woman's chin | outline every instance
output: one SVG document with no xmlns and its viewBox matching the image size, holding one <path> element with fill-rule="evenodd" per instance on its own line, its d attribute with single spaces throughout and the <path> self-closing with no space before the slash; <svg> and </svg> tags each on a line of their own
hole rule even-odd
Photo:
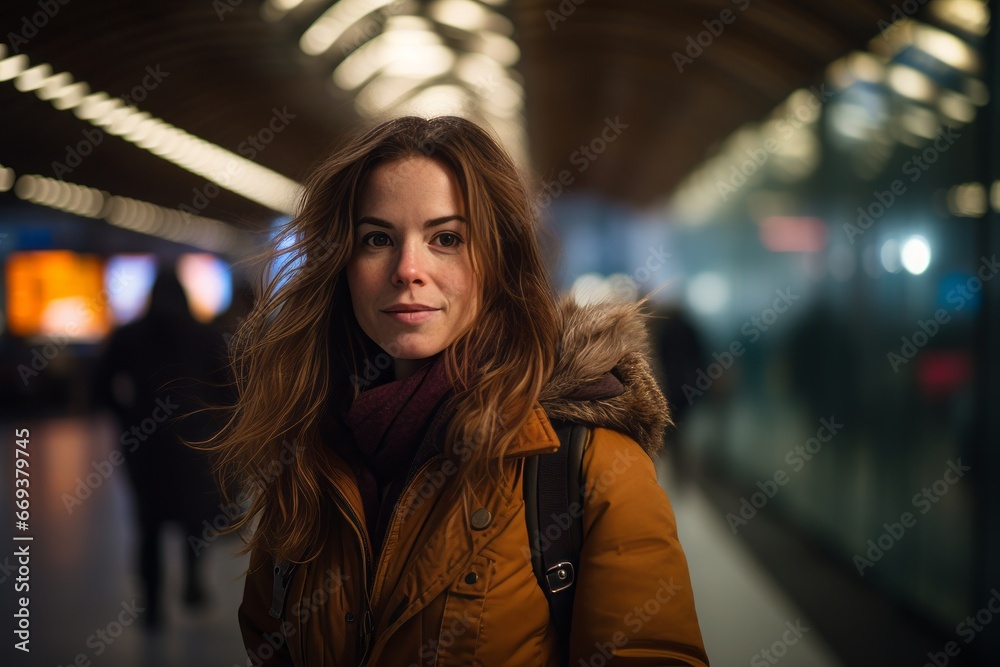
<svg viewBox="0 0 1000 667">
<path fill-rule="evenodd" d="M 388 348 L 396 353 L 391 355 L 395 360 L 400 361 L 411 362 L 426 359 L 435 355 L 444 349 L 444 347 L 435 345 L 421 345 L 417 346 L 411 345 L 398 345 Z"/>
<path fill-rule="evenodd" d="M 381 346 L 389 355 L 398 360 L 419 360 L 434 356 L 446 348 L 445 342 L 437 339 L 429 339 L 425 336 L 410 336 L 398 336 L 388 341 L 387 345 Z"/>
</svg>

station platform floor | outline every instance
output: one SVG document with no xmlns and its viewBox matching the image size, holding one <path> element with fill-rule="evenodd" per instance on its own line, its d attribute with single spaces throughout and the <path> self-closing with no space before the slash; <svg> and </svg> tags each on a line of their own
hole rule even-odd
<svg viewBox="0 0 1000 667">
<path fill-rule="evenodd" d="M 137 546 L 131 487 L 125 474 L 116 470 L 70 513 L 62 494 L 73 493 L 77 480 L 93 470 L 93 461 L 106 460 L 117 437 L 110 417 L 62 417 L 39 420 L 18 420 L 7 417 L 0 421 L 0 433 L 5 434 L 5 450 L 10 451 L 15 427 L 30 429 L 31 479 L 31 633 L 30 654 L 14 651 L 8 638 L 0 654 L 0 665 L 70 665 L 227 667 L 247 664 L 236 620 L 247 557 L 233 556 L 241 543 L 233 536 L 218 539 L 203 554 L 211 604 L 195 613 L 180 603 L 183 550 L 189 547 L 179 528 L 164 535 L 165 585 L 164 626 L 149 633 L 133 612 L 133 600 L 142 600 L 132 556 Z M 699 618 L 711 663 L 719 667 L 774 664 L 761 651 L 772 649 L 789 627 L 798 625 L 802 638 L 779 650 L 781 667 L 841 667 L 825 639 L 727 527 L 722 513 L 713 507 L 697 485 L 689 484 L 669 492 L 677 518 L 679 534 L 689 561 Z M 0 536 L 7 545 L 0 553 L 0 576 L 5 637 L 11 637 L 10 619 L 14 603 L 13 576 L 5 558 L 13 554 L 11 512 L 0 519 Z M 0 485 L 4 498 L 12 498 L 12 468 L 5 460 Z M 666 461 L 657 462 L 661 483 L 670 477 Z"/>
</svg>

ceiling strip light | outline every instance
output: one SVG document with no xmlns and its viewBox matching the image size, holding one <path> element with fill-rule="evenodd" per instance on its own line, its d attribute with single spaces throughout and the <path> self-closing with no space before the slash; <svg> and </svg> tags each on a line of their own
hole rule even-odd
<svg viewBox="0 0 1000 667">
<path fill-rule="evenodd" d="M 45 63 L 29 68 L 30 62 L 25 54 L 6 57 L 7 46 L 0 44 L 0 81 L 15 80 L 14 87 L 23 92 L 34 91 L 39 98 L 48 101 L 58 110 L 73 110 L 77 117 L 103 129 L 107 133 L 121 137 L 150 152 L 245 198 L 279 212 L 291 214 L 302 188 L 299 183 L 248 159 L 189 133 L 124 102 L 101 91 L 91 92 L 88 83 L 78 82 L 67 72 L 52 73 L 52 67 Z"/>
<path fill-rule="evenodd" d="M 93 219 L 102 219 L 115 226 L 218 253 L 241 255 L 248 236 L 225 222 L 209 218 L 191 215 L 176 209 L 170 209 L 127 197 L 112 195 L 104 191 L 35 174 L 26 174 L 18 177 L 13 187 L 15 196 L 25 201 Z"/>
</svg>

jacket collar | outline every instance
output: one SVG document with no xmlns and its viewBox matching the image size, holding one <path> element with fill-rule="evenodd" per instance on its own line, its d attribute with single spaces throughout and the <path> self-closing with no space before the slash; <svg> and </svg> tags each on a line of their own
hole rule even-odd
<svg viewBox="0 0 1000 667">
<path fill-rule="evenodd" d="M 541 406 L 536 405 L 529 418 L 516 440 L 508 449 L 505 455 L 507 457 L 528 456 L 536 454 L 555 452 L 559 447 L 559 440 L 544 410 Z"/>
</svg>

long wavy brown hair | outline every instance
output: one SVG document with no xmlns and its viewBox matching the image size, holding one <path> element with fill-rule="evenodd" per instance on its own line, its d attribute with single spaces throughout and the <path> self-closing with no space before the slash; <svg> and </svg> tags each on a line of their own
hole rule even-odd
<svg viewBox="0 0 1000 667">
<path fill-rule="evenodd" d="M 443 408 L 453 414 L 444 433 L 444 454 L 462 462 L 454 480 L 463 495 L 484 479 L 504 483 L 500 461 L 526 421 L 554 365 L 558 337 L 556 302 L 538 246 L 536 210 L 523 176 L 495 138 L 477 124 L 459 117 L 400 117 L 355 134 L 318 166 L 307 180 L 295 216 L 277 233 L 276 240 L 258 259 L 258 267 L 281 265 L 277 270 L 258 269 L 255 305 L 232 337 L 229 356 L 237 395 L 220 431 L 207 447 L 217 455 L 216 469 L 227 503 L 247 508 L 229 528 L 248 533 L 242 552 L 262 548 L 278 559 L 308 561 L 319 555 L 328 521 L 331 459 L 336 451 L 323 437 L 329 420 L 341 419 L 365 383 L 361 380 L 382 352 L 357 325 L 344 270 L 355 244 L 354 223 L 368 176 L 380 165 L 406 158 L 427 156 L 450 170 L 458 181 L 467 218 L 471 263 L 480 294 L 478 316 L 445 352 L 447 374 L 455 391 Z"/>
</svg>

